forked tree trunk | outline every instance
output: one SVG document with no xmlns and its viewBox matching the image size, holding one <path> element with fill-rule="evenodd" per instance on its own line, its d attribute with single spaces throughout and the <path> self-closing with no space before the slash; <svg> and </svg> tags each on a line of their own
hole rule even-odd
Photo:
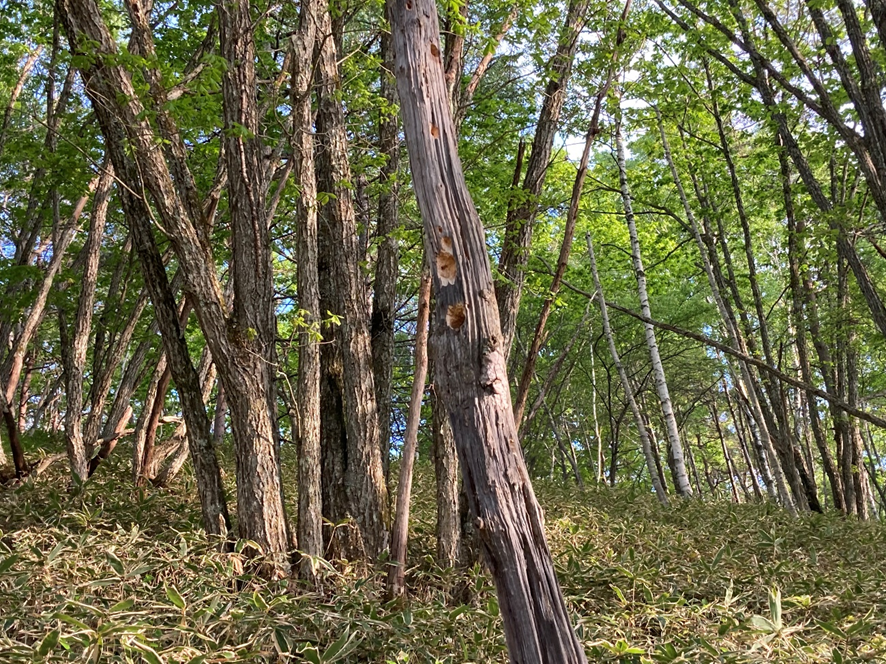
<svg viewBox="0 0 886 664">
<path fill-rule="evenodd" d="M 622 385 L 626 400 L 634 418 L 648 472 L 657 497 L 661 504 L 667 506 L 669 502 L 660 474 L 656 458 L 653 453 L 649 432 L 635 398 L 633 389 L 616 347 L 601 282 L 599 276 L 591 237 L 589 232 L 586 236 L 588 253 L 593 275 L 596 295 L 600 309 L 603 331 L 606 338 L 612 359 Z"/>
<path fill-rule="evenodd" d="M 112 174 L 104 164 L 94 195 L 87 240 L 83 250 L 85 258 L 77 309 L 70 347 L 62 350 L 65 363 L 66 399 L 65 424 L 67 451 L 72 470 L 82 480 L 87 480 L 89 473 L 88 467 L 93 440 L 84 440 L 82 428 L 83 389 L 87 353 L 92 321 L 101 247 L 113 183 Z"/>
<path fill-rule="evenodd" d="M 668 439 L 669 456 L 672 460 L 671 468 L 676 491 L 682 497 L 691 497 L 692 490 L 686 469 L 682 446 L 664 371 L 653 326 L 645 323 L 645 337 L 653 368 L 656 391 L 660 401 Z M 631 243 L 631 253 L 637 285 L 641 312 L 648 318 L 652 317 L 646 285 L 646 276 L 641 256 L 639 240 L 634 218 L 625 162 L 624 148 L 619 117 L 615 130 L 619 178 L 622 200 Z"/>
<path fill-rule="evenodd" d="M 238 2 L 220 7 L 222 56 L 230 62 L 222 83 L 226 128 L 223 143 L 227 154 L 235 300 L 233 316 L 228 314 L 206 233 L 206 221 L 188 193 L 186 183 L 180 178 L 182 197 L 175 178 L 187 171 L 176 143 L 167 155 L 134 87 L 131 73 L 117 62 L 119 48 L 94 0 L 57 0 L 57 7 L 73 53 L 91 55 L 82 62 L 81 72 L 118 175 L 131 171 L 130 160 L 137 162 L 138 180 L 123 181 L 131 191 L 148 192 L 163 226 L 171 238 L 191 298 L 229 398 L 233 433 L 238 461 L 238 509 L 240 536 L 257 542 L 266 553 L 281 555 L 288 547 L 275 435 L 273 380 L 274 346 L 273 288 L 267 224 L 254 222 L 265 217 L 263 180 L 255 101 L 256 87 L 252 26 L 247 2 Z M 174 130 L 171 119 L 164 114 L 164 134 Z M 174 163 L 172 169 L 165 159 L 168 155 Z M 119 121 L 125 135 L 115 126 Z"/>
<path fill-rule="evenodd" d="M 432 334 L 439 390 L 448 409 L 470 503 L 483 550 L 496 585 L 510 659 L 514 662 L 587 662 L 583 650 L 572 629 L 545 537 L 541 511 L 534 494 L 517 440 L 505 366 L 505 354 L 483 228 L 466 186 L 458 154 L 443 69 L 436 6 L 431 0 L 392 0 L 388 7 L 392 25 L 399 96 L 414 185 L 425 228 L 425 247 L 432 267 L 437 313 Z"/>
<path fill-rule="evenodd" d="M 391 561 L 389 565 L 387 581 L 387 591 L 389 598 L 399 597 L 405 594 L 406 547 L 408 534 L 413 469 L 417 447 L 418 431 L 421 418 L 421 407 L 427 373 L 427 347 L 429 308 L 431 282 L 429 273 L 422 273 L 419 295 L 415 343 L 415 367 L 405 435 L 401 456 L 395 517 L 391 537 Z"/>
</svg>

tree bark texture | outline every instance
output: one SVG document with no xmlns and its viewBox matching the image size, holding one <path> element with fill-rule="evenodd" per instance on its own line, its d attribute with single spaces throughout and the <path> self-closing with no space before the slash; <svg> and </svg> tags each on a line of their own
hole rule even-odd
<svg viewBox="0 0 886 664">
<path fill-rule="evenodd" d="M 435 530 L 437 539 L 437 563 L 444 568 L 453 567 L 459 560 L 461 530 L 460 529 L 459 506 L 458 458 L 451 429 L 442 399 L 438 395 L 436 372 L 432 363 L 431 375 L 433 382 L 431 388 L 432 400 L 432 447 L 435 471 L 437 521 Z"/>
<path fill-rule="evenodd" d="M 318 59 L 315 78 L 318 97 L 316 125 L 318 142 L 317 159 L 318 186 L 325 193 L 333 194 L 323 206 L 322 216 L 335 250 L 335 258 L 329 264 L 333 301 L 331 310 L 340 317 L 340 324 L 335 331 L 336 344 L 341 354 L 341 386 L 347 447 L 345 474 L 350 510 L 360 529 L 367 554 L 373 559 L 388 547 L 389 513 L 387 491 L 381 460 L 379 425 L 372 371 L 371 343 L 367 319 L 365 287 L 359 266 L 356 220 L 350 186 L 351 178 L 346 127 L 340 95 L 341 83 L 338 70 L 336 45 L 332 33 L 332 23 L 328 10 L 320 14 L 316 54 Z"/>
<path fill-rule="evenodd" d="M 298 515 L 296 535 L 299 549 L 306 557 L 300 564 L 300 575 L 312 579 L 314 568 L 310 559 L 323 554 L 322 517 L 321 443 L 320 432 L 321 413 L 320 382 L 321 376 L 320 347 L 317 339 L 321 317 L 318 266 L 318 231 L 316 175 L 314 165 L 314 148 L 312 100 L 314 55 L 318 14 L 322 10 L 321 3 L 312 0 L 301 3 L 298 28 L 292 42 L 292 80 L 294 179 L 300 189 L 296 207 L 296 247 L 299 308 L 304 312 L 305 324 L 309 327 L 299 333 L 299 355 L 296 404 L 297 427 L 295 432 L 298 448 Z"/>
<path fill-rule="evenodd" d="M 533 491 L 517 440 L 505 366 L 505 353 L 483 228 L 466 187 L 456 145 L 456 139 L 444 75 L 436 6 L 429 0 L 392 0 L 389 4 L 402 115 L 415 190 L 425 228 L 425 246 L 432 268 L 437 314 L 432 334 L 438 387 L 449 412 L 468 497 L 486 559 L 497 588 L 511 662 L 586 662 L 585 654 L 572 629 L 545 537 L 541 510 Z"/>
<path fill-rule="evenodd" d="M 263 207 L 253 179 L 262 169 L 253 170 L 259 149 L 254 137 L 257 130 L 254 108 L 255 83 L 248 7 L 242 3 L 219 10 L 225 29 L 222 41 L 223 53 L 232 63 L 223 80 L 226 129 L 224 145 L 241 157 L 227 175 L 231 181 L 232 245 L 237 256 L 233 266 L 237 294 L 233 316 L 229 319 L 202 218 L 192 218 L 197 212 L 181 198 L 157 136 L 137 95 L 129 72 L 117 62 L 118 47 L 94 0 L 58 0 L 57 5 L 73 53 L 87 56 L 81 71 L 118 175 L 132 169 L 128 155 L 133 155 L 138 181 L 121 176 L 129 193 L 147 191 L 177 254 L 187 288 L 228 395 L 232 414 L 232 427 L 239 462 L 238 495 L 240 536 L 256 541 L 267 553 L 280 554 L 288 548 L 274 437 L 273 398 L 270 363 L 273 359 L 273 330 L 268 348 L 268 322 L 273 322 L 270 282 L 270 255 Z M 261 208 L 261 216 L 250 216 Z"/>
<path fill-rule="evenodd" d="M 86 359 L 92 323 L 101 247 L 113 181 L 111 172 L 104 166 L 94 193 L 88 235 L 83 251 L 85 258 L 74 328 L 70 346 L 63 354 L 65 361 L 66 402 L 65 423 L 67 451 L 72 470 L 82 481 L 88 478 L 88 464 L 93 441 L 84 439 L 81 425 L 83 406 L 83 387 L 85 380 Z"/>
<path fill-rule="evenodd" d="M 653 325 L 645 324 L 645 335 L 653 369 L 656 391 L 660 401 L 668 439 L 670 455 L 673 461 L 672 472 L 676 490 L 681 497 L 691 497 L 692 489 L 686 469 L 681 442 Z M 619 117 L 615 128 L 618 167 L 621 196 L 631 241 L 631 253 L 641 310 L 644 316 L 651 317 L 651 312 L 646 284 L 646 279 L 632 205 L 631 195 L 627 178 L 624 149 Z"/>
</svg>

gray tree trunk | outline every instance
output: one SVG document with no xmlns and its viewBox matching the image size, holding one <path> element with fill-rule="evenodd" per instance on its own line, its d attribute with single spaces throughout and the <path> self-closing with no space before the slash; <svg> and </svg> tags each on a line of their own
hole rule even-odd
<svg viewBox="0 0 886 664">
<path fill-rule="evenodd" d="M 659 352 L 654 327 L 645 323 L 645 335 L 653 369 L 655 386 L 660 401 L 668 439 L 670 456 L 672 460 L 671 468 L 676 491 L 682 497 L 691 497 L 692 489 L 686 469 L 682 446 L 664 371 Z M 632 207 L 631 195 L 627 178 L 624 149 L 619 117 L 615 129 L 620 188 L 623 205 L 631 242 L 631 253 L 637 284 L 641 312 L 646 318 L 651 318 L 651 312 L 646 284 L 646 276 L 642 261 L 639 240 Z"/>
</svg>

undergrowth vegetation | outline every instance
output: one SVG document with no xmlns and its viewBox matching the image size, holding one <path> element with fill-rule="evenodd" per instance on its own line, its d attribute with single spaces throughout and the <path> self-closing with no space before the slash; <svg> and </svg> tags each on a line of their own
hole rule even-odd
<svg viewBox="0 0 886 664">
<path fill-rule="evenodd" d="M 85 486 L 73 489 L 61 463 L 34 482 L 0 490 L 0 662 L 36 662 L 376 662 L 505 662 L 507 658 L 494 591 L 482 568 L 460 571 L 438 568 L 433 561 L 434 508 L 432 471 L 419 465 L 411 529 L 408 603 L 383 603 L 384 569 L 321 565 L 322 586 L 310 590 L 291 580 L 268 581 L 251 574 L 242 541 L 234 553 L 221 553 L 201 532 L 193 482 L 186 475 L 172 490 L 132 489 L 123 454 L 117 455 Z M 562 585 L 591 662 L 845 662 L 886 661 L 886 558 L 886 528 L 834 516 L 807 515 L 797 520 L 770 506 L 687 502 L 665 511 L 651 495 L 610 488 L 586 490 L 541 484 L 537 487 Z"/>
</svg>

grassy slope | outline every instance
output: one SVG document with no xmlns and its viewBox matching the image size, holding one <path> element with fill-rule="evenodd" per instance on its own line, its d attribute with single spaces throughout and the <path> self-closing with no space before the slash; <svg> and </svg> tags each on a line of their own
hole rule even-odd
<svg viewBox="0 0 886 664">
<path fill-rule="evenodd" d="M 205 662 L 255 661 L 506 662 L 496 601 L 487 577 L 479 568 L 460 573 L 433 565 L 433 477 L 420 465 L 410 551 L 409 606 L 384 605 L 379 599 L 383 573 L 364 573 L 350 567 L 326 571 L 322 592 L 308 592 L 286 581 L 267 582 L 242 573 L 238 556 L 216 553 L 200 534 L 192 481 L 186 477 L 171 491 L 135 491 L 128 485 L 124 455 L 120 454 L 77 496 L 68 491 L 65 470 L 60 463 L 34 484 L 0 492 L 0 661 Z M 538 486 L 561 579 L 592 662 L 886 662 L 886 527 L 812 515 L 795 521 L 767 506 L 688 503 L 664 512 L 650 496 L 610 490 L 579 492 L 571 488 Z M 471 588 L 469 606 L 452 599 Z"/>
</svg>

